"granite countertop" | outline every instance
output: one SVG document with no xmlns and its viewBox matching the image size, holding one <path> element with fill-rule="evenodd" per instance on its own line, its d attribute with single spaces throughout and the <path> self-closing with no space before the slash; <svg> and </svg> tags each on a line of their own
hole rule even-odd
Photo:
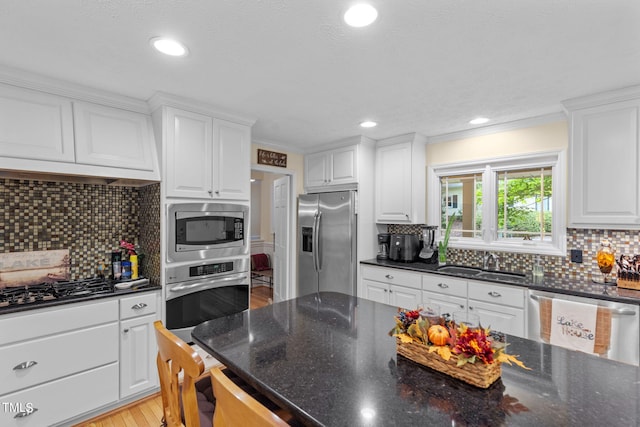
<svg viewBox="0 0 640 427">
<path fill-rule="evenodd" d="M 527 426 L 572 425 L 638 425 L 640 421 L 640 368 L 538 342 L 507 336 L 509 352 L 517 355 L 531 370 L 503 364 L 501 378 L 486 390 L 476 388 L 396 355 L 395 339 L 387 335 L 394 323 L 395 307 L 337 293 L 319 293 L 208 321 L 196 327 L 192 335 L 196 343 L 269 398 L 291 411 L 306 425 L 322 426 L 507 425 Z"/>
<path fill-rule="evenodd" d="M 587 281 L 580 281 L 567 278 L 559 278 L 546 275 L 541 283 L 534 282 L 530 274 L 526 274 L 524 282 L 510 282 L 506 280 L 494 281 L 495 283 L 506 284 L 514 286 L 522 286 L 532 290 L 536 290 L 605 300 L 640 305 L 640 290 L 625 289 L 609 284 L 605 285 Z M 420 262 L 405 263 L 386 260 L 369 259 L 360 262 L 362 264 L 393 268 L 425 273 L 429 273 L 438 274 L 472 280 L 493 281 L 485 278 L 480 279 L 467 276 L 462 276 L 440 271 L 437 264 L 428 264 Z"/>
</svg>

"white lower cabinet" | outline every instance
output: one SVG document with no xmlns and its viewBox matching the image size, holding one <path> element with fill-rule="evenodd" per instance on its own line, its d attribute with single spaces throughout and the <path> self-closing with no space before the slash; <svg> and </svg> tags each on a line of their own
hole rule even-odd
<svg viewBox="0 0 640 427">
<path fill-rule="evenodd" d="M 117 383 L 118 369 L 118 362 L 111 364 L 38 385 L 18 392 L 0 396 L 0 400 L 6 408 L 0 412 L 0 425 L 4 426 L 37 427 L 53 425 L 76 416 L 117 401 L 118 397 L 118 387 Z"/>
<path fill-rule="evenodd" d="M 514 286 L 508 286 L 472 280 L 468 282 L 468 305 L 469 311 L 479 315 L 481 325 L 507 334 L 521 337 L 525 337 L 525 313 L 526 289 Z"/>
<path fill-rule="evenodd" d="M 525 321 L 526 317 L 525 304 L 526 289 L 518 286 L 511 286 L 473 280 L 466 280 L 433 274 L 425 275 L 423 277 L 423 303 L 426 307 L 430 303 L 437 304 L 440 308 L 441 313 L 447 313 L 452 314 L 456 312 L 471 313 L 478 315 L 481 325 L 514 336 L 525 337 Z"/>
<path fill-rule="evenodd" d="M 158 292 L 154 292 L 122 298 L 120 302 L 120 397 L 122 399 L 157 386 L 158 380 L 156 365 L 157 347 L 153 323 L 160 318 L 157 312 L 158 300 Z"/>
<path fill-rule="evenodd" d="M 422 304 L 421 281 L 420 274 L 391 268 L 363 266 L 361 270 L 362 278 L 362 293 L 363 297 L 374 301 L 392 305 L 402 308 L 411 310 L 415 309 Z"/>
<path fill-rule="evenodd" d="M 0 401 L 5 406 L 0 412 L 0 426 L 39 426 L 61 424 L 109 405 L 116 405 L 119 400 L 157 388 L 158 382 L 155 361 L 157 353 L 153 324 L 159 317 L 159 291 L 94 301 L 82 302 L 60 306 L 30 310 L 0 316 Z"/>
</svg>

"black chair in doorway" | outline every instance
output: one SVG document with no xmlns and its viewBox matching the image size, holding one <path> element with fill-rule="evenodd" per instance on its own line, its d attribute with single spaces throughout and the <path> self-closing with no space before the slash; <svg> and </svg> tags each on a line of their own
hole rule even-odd
<svg viewBox="0 0 640 427">
<path fill-rule="evenodd" d="M 273 283 L 273 271 L 269 255 L 262 253 L 257 254 L 251 254 L 251 272 L 252 284 L 255 282 L 266 284 L 272 289 Z"/>
</svg>

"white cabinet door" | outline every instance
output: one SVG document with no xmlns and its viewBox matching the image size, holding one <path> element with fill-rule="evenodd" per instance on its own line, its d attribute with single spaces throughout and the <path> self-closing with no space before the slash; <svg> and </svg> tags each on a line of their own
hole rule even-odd
<svg viewBox="0 0 640 427">
<path fill-rule="evenodd" d="M 153 323 L 158 317 L 154 314 L 134 318 L 120 322 L 120 399 L 159 385 L 156 366 L 157 348 Z"/>
<path fill-rule="evenodd" d="M 155 145 L 150 117 L 143 114 L 95 104 L 77 101 L 73 103 L 76 162 L 83 164 L 150 171 L 154 171 L 153 147 Z"/>
<path fill-rule="evenodd" d="M 329 160 L 330 169 L 328 174 L 329 178 L 329 184 L 334 185 L 353 183 L 357 182 L 357 146 L 351 146 L 341 149 L 337 149 L 330 152 L 330 162 Z"/>
<path fill-rule="evenodd" d="M 402 286 L 390 285 L 389 288 L 389 304 L 401 308 L 408 310 L 416 310 L 422 303 L 422 293 L 420 290 Z"/>
<path fill-rule="evenodd" d="M 389 304 L 389 286 L 383 283 L 367 280 L 363 280 L 362 285 L 364 294 L 364 298 L 381 303 Z"/>
<path fill-rule="evenodd" d="M 640 181 L 637 174 L 640 163 L 640 99 L 607 104 L 578 110 L 571 113 L 570 178 L 570 224 L 577 227 L 586 228 L 592 226 L 602 228 L 640 227 Z"/>
<path fill-rule="evenodd" d="M 213 184 L 214 198 L 250 200 L 250 127 L 221 120 L 214 118 L 214 133 Z"/>
<path fill-rule="evenodd" d="M 305 188 L 323 186 L 327 184 L 328 178 L 327 174 L 328 166 L 328 157 L 325 152 L 312 154 L 305 155 L 305 168 L 304 172 L 305 180 Z"/>
<path fill-rule="evenodd" d="M 375 203 L 376 213 L 376 221 L 381 223 L 390 222 L 411 222 L 412 202 L 411 196 L 412 192 L 411 143 L 402 143 L 377 148 L 376 153 L 376 199 Z"/>
<path fill-rule="evenodd" d="M 74 149 L 73 120 L 71 102 L 65 98 L 31 90 L 18 88 L 7 85 L 0 85 L 0 116 L 1 120 L 0 131 L 0 156 L 15 158 L 70 162 L 75 162 Z"/>
<path fill-rule="evenodd" d="M 452 315 L 456 312 L 467 312 L 467 299 L 444 294 L 441 294 L 427 291 L 423 291 L 422 295 L 424 307 L 439 308 L 441 315 L 447 314 Z"/>
<path fill-rule="evenodd" d="M 469 311 L 479 316 L 480 324 L 484 327 L 488 327 L 493 330 L 520 337 L 525 337 L 525 316 L 524 309 L 511 307 L 483 302 L 470 299 L 468 302 L 469 306 Z"/>
<path fill-rule="evenodd" d="M 212 166 L 213 120 L 208 116 L 167 107 L 165 128 L 166 136 L 166 168 L 165 176 L 167 197 L 190 197 L 211 199 L 213 193 L 212 182 Z"/>
</svg>

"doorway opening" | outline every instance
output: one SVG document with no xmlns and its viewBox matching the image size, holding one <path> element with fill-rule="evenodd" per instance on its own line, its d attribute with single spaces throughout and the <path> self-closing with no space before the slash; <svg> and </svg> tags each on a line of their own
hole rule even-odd
<svg viewBox="0 0 640 427">
<path fill-rule="evenodd" d="M 266 296 L 274 302 L 285 300 L 294 297 L 294 279 L 296 274 L 294 258 L 295 250 L 296 181 L 295 171 L 271 166 L 253 165 L 251 173 L 251 217 L 250 230 L 252 259 L 259 259 L 263 267 L 266 260 L 271 271 L 267 281 L 259 271 L 255 271 L 252 275 L 252 297 L 255 289 L 259 294 L 256 298 L 262 298 Z"/>
</svg>

